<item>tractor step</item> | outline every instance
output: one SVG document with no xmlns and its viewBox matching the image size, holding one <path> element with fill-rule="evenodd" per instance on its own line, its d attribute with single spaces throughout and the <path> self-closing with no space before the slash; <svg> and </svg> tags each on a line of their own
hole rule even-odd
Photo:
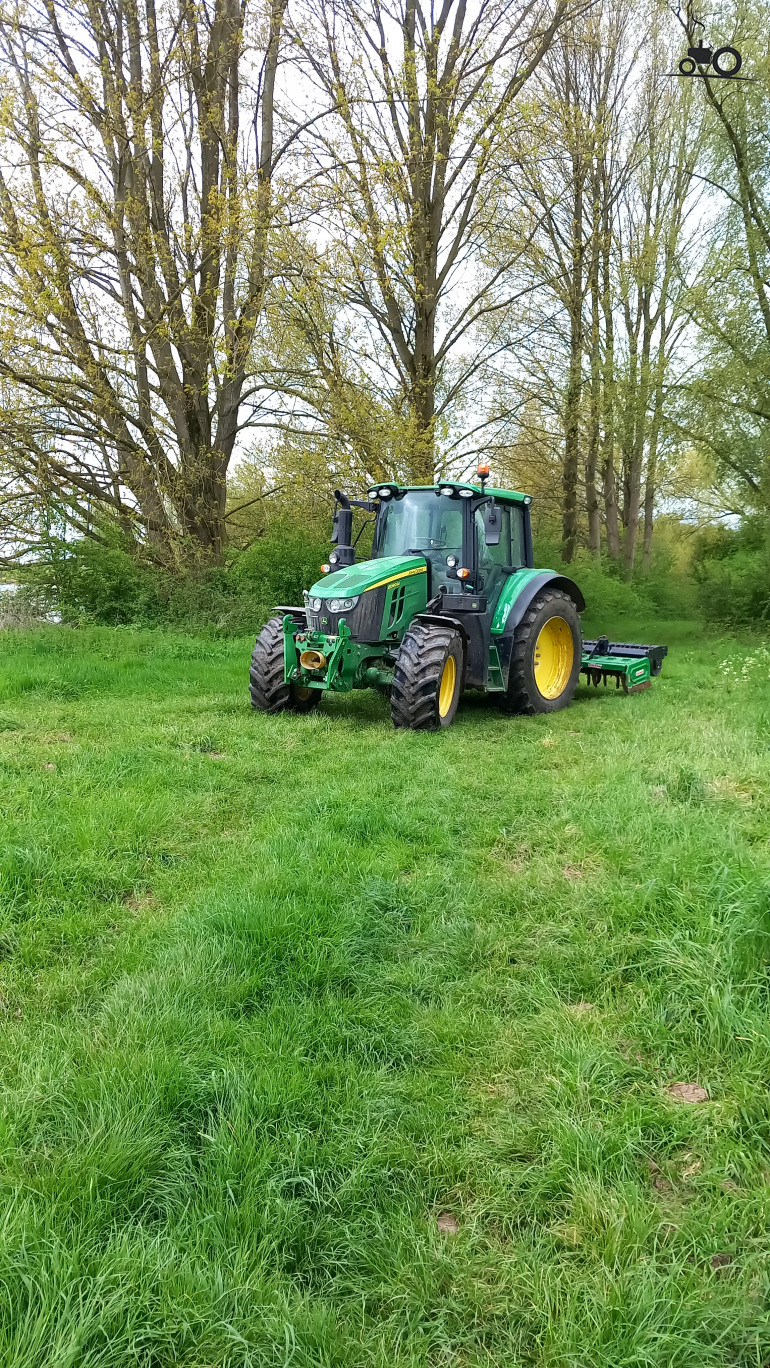
<svg viewBox="0 0 770 1368">
<path fill-rule="evenodd" d="M 615 679 L 616 688 L 622 687 L 625 693 L 639 692 L 650 687 L 651 678 L 660 674 L 663 660 L 667 653 L 668 647 L 659 645 L 654 646 L 628 643 L 611 643 L 607 637 L 601 637 L 595 640 L 584 641 L 581 671 L 586 677 L 586 682 L 595 686 L 602 682 L 606 687 L 609 679 Z"/>
</svg>

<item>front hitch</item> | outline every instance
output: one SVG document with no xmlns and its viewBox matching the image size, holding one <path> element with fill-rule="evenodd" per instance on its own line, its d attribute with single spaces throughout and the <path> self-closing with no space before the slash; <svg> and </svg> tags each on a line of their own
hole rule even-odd
<svg viewBox="0 0 770 1368">
<path fill-rule="evenodd" d="M 339 620 L 337 634 L 333 636 L 311 631 L 296 631 L 296 622 L 287 614 L 283 620 L 284 642 L 285 681 L 305 688 L 346 690 L 352 687 L 352 681 L 345 678 L 343 667 L 344 654 L 352 633 L 344 618 Z"/>
</svg>

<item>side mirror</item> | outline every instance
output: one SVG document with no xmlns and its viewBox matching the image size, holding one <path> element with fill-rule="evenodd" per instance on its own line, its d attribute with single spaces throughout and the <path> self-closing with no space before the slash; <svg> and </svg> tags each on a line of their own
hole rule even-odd
<svg viewBox="0 0 770 1368">
<path fill-rule="evenodd" d="M 485 544 L 489 546 L 499 545 L 501 538 L 502 520 L 500 508 L 490 501 L 485 507 L 484 516 L 484 524 Z"/>
</svg>

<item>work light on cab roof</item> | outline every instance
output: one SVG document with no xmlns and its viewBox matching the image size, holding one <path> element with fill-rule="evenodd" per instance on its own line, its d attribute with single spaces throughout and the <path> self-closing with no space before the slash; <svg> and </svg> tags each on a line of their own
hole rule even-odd
<svg viewBox="0 0 770 1368">
<path fill-rule="evenodd" d="M 453 722 L 463 692 L 474 688 L 493 696 L 505 712 L 526 715 L 555 712 L 571 703 L 581 674 L 588 685 L 613 682 L 627 694 L 645 690 L 661 669 L 667 647 L 582 639 L 580 615 L 586 604 L 577 583 L 560 572 L 534 567 L 529 495 L 489 486 L 490 465 L 479 463 L 476 484 L 448 478 L 426 487 L 385 481 L 370 488 L 366 499 L 351 498 L 336 489 L 331 554 L 321 568 L 322 578 L 307 589 L 302 606 L 280 606 L 258 636 L 252 656 L 250 679 L 252 705 L 263 712 L 311 711 L 326 694 L 373 687 L 388 694 L 394 727 L 437 731 Z M 373 531 L 371 554 L 358 560 L 355 546 L 367 523 Z M 353 525 L 356 512 L 363 522 L 354 541 Z"/>
</svg>

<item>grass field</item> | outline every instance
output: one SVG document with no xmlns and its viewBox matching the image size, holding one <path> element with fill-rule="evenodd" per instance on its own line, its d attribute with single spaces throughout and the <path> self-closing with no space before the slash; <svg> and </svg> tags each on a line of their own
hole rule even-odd
<svg viewBox="0 0 770 1368">
<path fill-rule="evenodd" d="M 249 645 L 151 633 L 52 630 L 0 637 L 0 1049 L 1 1115 L 0 1362 L 4 1368 L 246 1368 L 470 1366 L 761 1368 L 770 1361 L 770 974 L 770 665 L 749 647 L 710 641 L 694 625 L 586 624 L 671 642 L 671 656 L 651 692 L 634 697 L 581 689 L 574 707 L 550 718 L 506 719 L 473 695 L 441 736 L 392 731 L 384 699 L 370 694 L 329 701 L 307 718 L 252 715 L 244 693 Z"/>
</svg>

